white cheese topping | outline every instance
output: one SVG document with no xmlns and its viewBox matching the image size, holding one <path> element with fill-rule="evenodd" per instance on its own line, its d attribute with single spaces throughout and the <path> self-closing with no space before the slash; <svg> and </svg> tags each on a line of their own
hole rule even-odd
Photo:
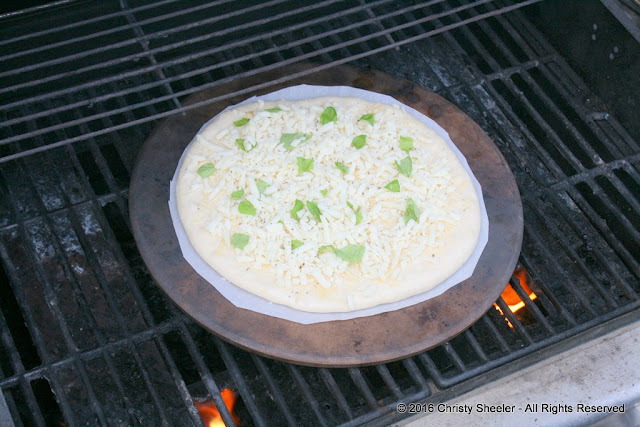
<svg viewBox="0 0 640 427">
<path fill-rule="evenodd" d="M 369 296 L 377 291 L 376 283 L 392 283 L 399 279 L 402 268 L 426 261 L 437 263 L 434 250 L 442 246 L 442 234 L 456 226 L 469 201 L 455 197 L 459 185 L 449 172 L 449 158 L 441 154 L 448 147 L 432 143 L 438 136 L 428 129 L 415 127 L 402 110 L 369 103 L 332 104 L 327 100 L 320 104 L 290 102 L 278 112 L 266 112 L 265 108 L 274 108 L 278 103 L 254 104 L 222 113 L 218 119 L 226 124 L 212 136 L 206 132 L 198 136 L 188 155 L 181 177 L 189 191 L 191 218 L 200 218 L 212 249 L 223 247 L 236 254 L 237 261 L 248 268 L 273 272 L 277 278 L 276 285 L 287 288 L 306 287 L 316 285 L 329 289 L 338 286 L 345 277 L 358 277 L 364 284 L 347 295 L 349 308 L 353 306 L 353 292 Z M 365 253 L 360 262 L 348 263 L 330 250 L 318 256 L 318 248 L 330 244 L 339 249 L 351 245 L 365 246 Z M 337 121 L 322 125 L 319 118 L 325 107 L 333 106 L 337 112 Z M 405 224 L 404 214 L 410 197 L 419 210 L 418 222 L 411 219 Z M 249 235 L 249 243 L 242 249 L 232 247 L 230 241 L 234 232 Z M 411 156 L 412 172 L 410 178 L 399 172 L 396 163 Z M 211 176 L 202 179 L 197 173 L 198 167 L 211 162 L 216 168 Z M 246 199 L 255 207 L 256 215 L 241 214 L 237 206 Z M 313 169 L 299 174 L 297 157 L 313 160 Z M 407 153 L 399 148 L 400 136 L 413 138 L 413 149 Z M 316 203 L 322 214 L 318 223 L 306 204 L 310 201 Z M 366 134 L 366 145 L 358 150 L 352 144 L 353 137 Z M 290 152 L 280 141 L 283 134 L 300 134 L 290 142 Z M 305 204 L 298 214 L 299 222 L 290 213 L 297 199 Z M 384 187 L 394 180 L 399 180 L 400 192 L 393 192 Z M 374 114 L 374 125 L 359 119 L 364 114 Z M 238 200 L 231 199 L 231 192 L 243 189 L 244 195 Z M 335 166 L 337 161 L 349 168 L 345 175 Z M 356 225 L 356 215 L 347 202 L 363 216 L 361 222 Z M 259 179 L 268 184 L 261 194 L 257 184 Z M 302 245 L 292 251 L 291 240 L 303 241 Z M 239 127 L 232 123 L 246 117 L 249 122 Z M 244 151 L 235 141 L 244 139 Z"/>
</svg>

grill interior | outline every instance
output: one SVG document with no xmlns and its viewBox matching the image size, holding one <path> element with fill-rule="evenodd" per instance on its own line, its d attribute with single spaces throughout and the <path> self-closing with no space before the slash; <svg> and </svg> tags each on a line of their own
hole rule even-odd
<svg viewBox="0 0 640 427">
<path fill-rule="evenodd" d="M 544 18 L 555 7 L 570 9 L 576 2 L 434 0 L 421 2 L 363 1 L 193 2 L 123 0 L 115 1 L 61 1 L 47 8 L 4 14 L 0 28 L 0 345 L 0 421 L 11 420 L 17 425 L 74 424 L 202 424 L 194 403 L 210 398 L 221 408 L 220 389 L 231 388 L 240 395 L 234 411 L 244 425 L 356 425 L 389 421 L 397 402 L 442 401 L 451 387 L 485 376 L 494 368 L 528 361 L 525 357 L 599 325 L 605 331 L 609 321 L 640 309 L 640 151 L 636 117 L 593 89 L 598 86 L 567 53 Z M 526 226 L 519 270 L 509 283 L 525 306 L 514 315 L 501 297 L 474 326 L 443 345 L 406 360 L 364 368 L 319 370 L 266 359 L 235 348 L 204 331 L 163 296 L 143 264 L 129 228 L 127 189 L 137 152 L 159 119 L 193 108 L 182 104 L 189 94 L 245 76 L 301 61 L 315 62 L 318 70 L 345 62 L 382 70 L 408 79 L 445 97 L 466 112 L 488 133 L 508 161 L 521 191 Z M 580 30 L 595 52 L 607 50 L 611 67 L 623 67 L 639 55 L 638 46 L 596 0 L 585 2 L 598 18 Z M 525 280 L 537 297 L 532 301 L 520 280 Z M 229 411 L 221 410 L 225 423 L 233 423 Z"/>
</svg>

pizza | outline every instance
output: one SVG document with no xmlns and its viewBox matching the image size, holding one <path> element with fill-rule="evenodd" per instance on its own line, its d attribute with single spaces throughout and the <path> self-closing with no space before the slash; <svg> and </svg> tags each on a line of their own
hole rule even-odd
<svg viewBox="0 0 640 427">
<path fill-rule="evenodd" d="M 191 245 L 206 263 L 231 283 L 266 300 L 303 311 L 316 313 L 349 312 L 398 301 L 430 290 L 456 272 L 472 254 L 478 241 L 481 227 L 481 205 L 471 177 L 450 146 L 432 129 L 400 107 L 351 97 L 320 97 L 294 101 L 251 102 L 223 111 L 198 133 L 187 149 L 177 172 L 176 201 L 179 217 Z"/>
</svg>

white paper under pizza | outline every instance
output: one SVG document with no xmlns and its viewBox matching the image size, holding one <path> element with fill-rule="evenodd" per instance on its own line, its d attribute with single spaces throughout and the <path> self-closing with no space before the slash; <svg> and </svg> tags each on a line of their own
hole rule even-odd
<svg viewBox="0 0 640 427">
<path fill-rule="evenodd" d="M 176 199 L 176 182 L 184 157 L 180 159 L 170 186 L 170 197 L 169 204 L 170 212 L 181 250 L 186 261 L 193 267 L 195 271 L 211 284 L 226 298 L 237 307 L 303 324 L 307 324 L 364 317 L 397 310 L 417 304 L 438 296 L 471 276 L 487 243 L 489 223 L 480 185 L 470 169 L 466 160 L 451 140 L 447 132 L 431 119 L 389 96 L 356 88 L 341 86 L 321 86 L 299 85 L 280 90 L 260 97 L 253 97 L 227 109 L 259 100 L 266 101 L 291 101 L 322 97 L 355 97 L 367 101 L 390 105 L 396 105 L 435 131 L 451 148 L 470 177 L 477 195 L 480 206 L 481 223 L 479 236 L 474 251 L 464 264 L 452 275 L 430 290 L 393 303 L 387 303 L 364 309 L 348 312 L 326 313 L 315 313 L 303 311 L 269 301 L 236 286 L 225 279 L 202 259 L 192 246 L 180 220 Z M 215 117 L 203 125 L 200 132 L 210 124 Z"/>
</svg>

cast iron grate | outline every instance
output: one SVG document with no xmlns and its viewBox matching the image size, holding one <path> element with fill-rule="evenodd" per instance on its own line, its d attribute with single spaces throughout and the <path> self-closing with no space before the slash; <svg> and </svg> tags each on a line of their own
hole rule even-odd
<svg viewBox="0 0 640 427">
<path fill-rule="evenodd" d="M 222 408 L 221 389 L 231 388 L 240 396 L 234 411 L 245 425 L 353 425 L 371 422 L 392 411 L 398 401 L 441 400 L 445 389 L 638 308 L 640 287 L 640 201 L 638 196 L 640 151 L 637 141 L 595 99 L 588 88 L 522 13 L 504 11 L 530 2 L 477 1 L 378 2 L 321 2 L 292 6 L 284 1 L 253 3 L 255 12 L 224 1 L 214 3 L 192 2 L 187 9 L 171 1 L 123 1 L 117 2 L 85 2 L 26 19 L 15 16 L 2 27 L 1 97 L 0 242 L 0 422 L 5 413 L 18 425 L 109 423 L 140 424 L 201 424 L 194 401 L 211 397 Z M 131 234 L 127 208 L 127 189 L 136 153 L 157 119 L 181 111 L 183 96 L 236 77 L 308 58 L 328 64 L 352 61 L 408 78 L 438 93 L 460 106 L 489 133 L 509 162 L 523 195 L 525 234 L 520 266 L 509 284 L 525 305 L 514 315 L 503 299 L 465 333 L 434 349 L 402 361 L 359 369 L 314 369 L 265 359 L 234 348 L 203 331 L 164 298 L 145 269 Z M 266 3 L 281 20 L 259 20 Z M 206 42 L 214 37 L 226 43 L 224 50 Z M 222 410 L 224 421 L 232 423 L 229 412 Z M 537 295 L 532 300 L 522 281 Z"/>
</svg>

